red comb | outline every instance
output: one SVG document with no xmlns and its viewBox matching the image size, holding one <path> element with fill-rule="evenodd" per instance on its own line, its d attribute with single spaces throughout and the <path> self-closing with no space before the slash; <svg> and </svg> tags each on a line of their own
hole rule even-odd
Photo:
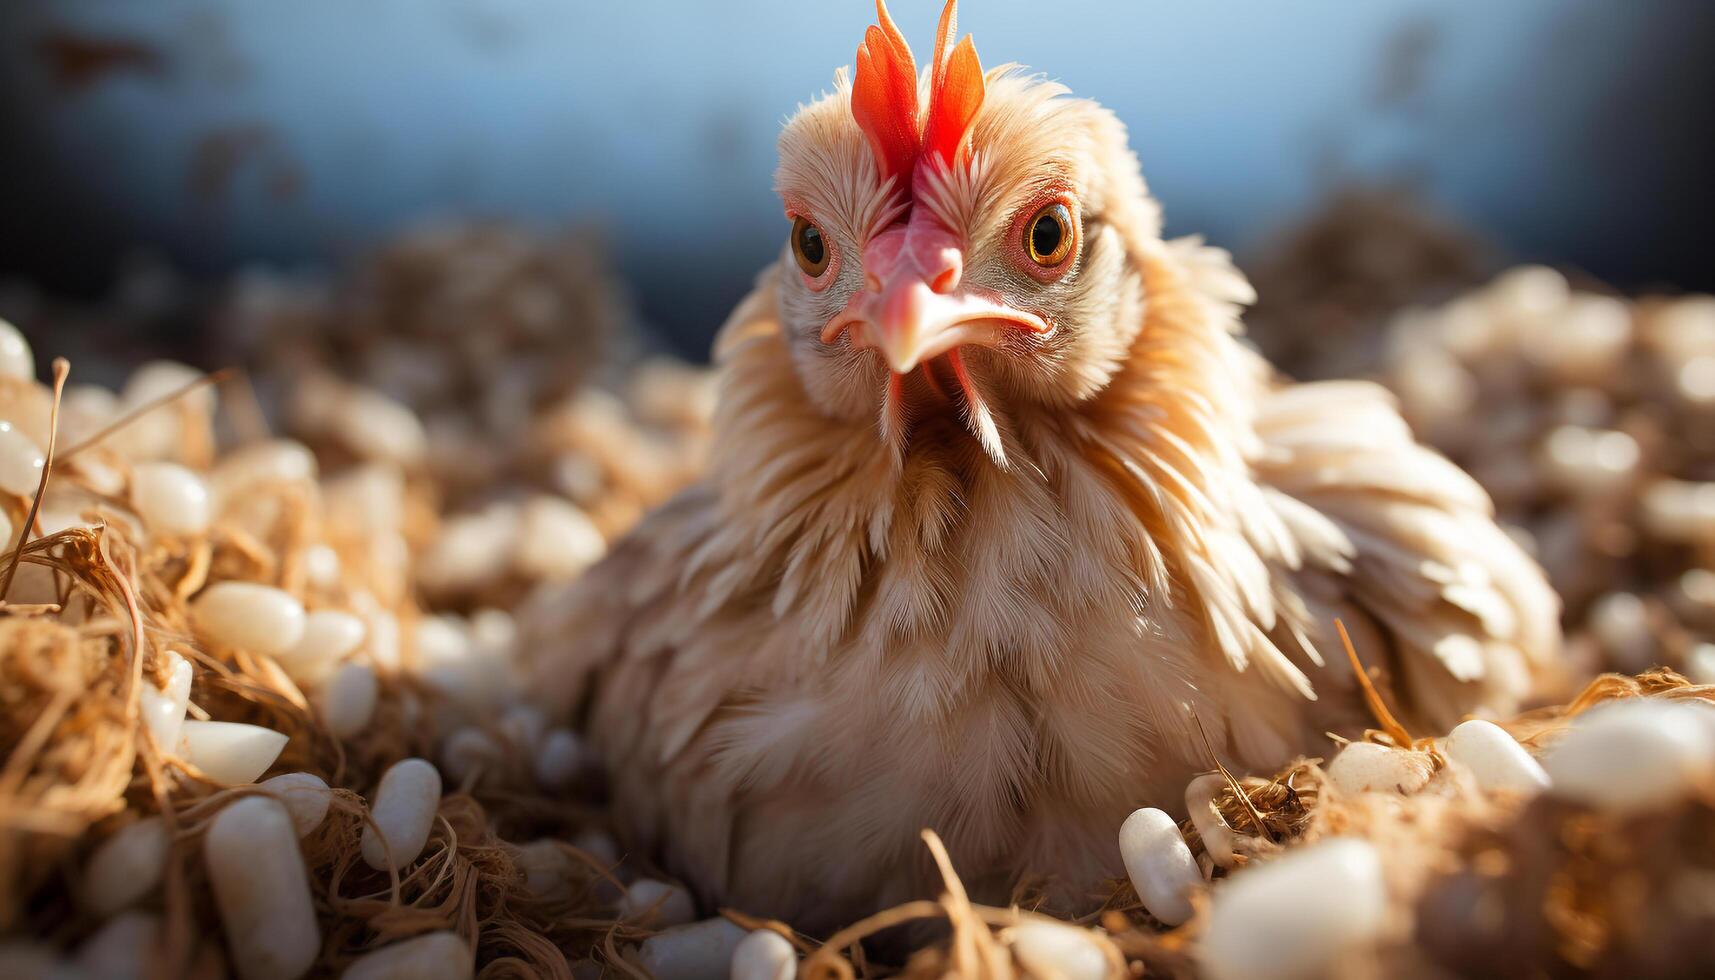
<svg viewBox="0 0 1715 980">
<path fill-rule="evenodd" d="M 853 116 L 865 134 L 884 177 L 910 173 L 919 151 L 918 101 L 915 63 L 908 45 L 888 14 L 884 0 L 876 0 L 879 25 L 868 28 L 856 56 L 856 72 L 851 103 Z"/>
<path fill-rule="evenodd" d="M 924 154 L 938 155 L 946 165 L 954 162 L 960 150 L 968 145 L 970 127 L 984 98 L 984 78 L 972 40 L 968 35 L 948 52 L 947 48 L 956 33 L 956 0 L 948 0 L 939 21 L 931 79 L 931 104 L 922 144 Z"/>
<path fill-rule="evenodd" d="M 915 63 L 907 44 L 886 10 L 885 0 L 877 0 L 877 25 L 869 28 L 856 56 L 856 73 L 852 94 L 852 115 L 864 133 L 884 177 L 911 173 L 923 152 L 939 156 L 943 163 L 952 163 L 968 143 L 970 126 L 982 102 L 984 86 L 980 64 L 969 36 L 947 51 L 956 30 L 956 0 L 948 0 L 940 19 L 931 71 L 930 108 L 926 122 L 919 119 Z"/>
</svg>

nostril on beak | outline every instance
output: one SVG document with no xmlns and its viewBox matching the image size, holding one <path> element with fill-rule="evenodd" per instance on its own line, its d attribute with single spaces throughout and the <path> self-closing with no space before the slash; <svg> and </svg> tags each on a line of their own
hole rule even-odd
<svg viewBox="0 0 1715 980">
<path fill-rule="evenodd" d="M 962 277 L 962 253 L 957 248 L 942 248 L 937 258 L 942 268 L 930 281 L 930 288 L 937 294 L 948 294 L 957 289 Z"/>
</svg>

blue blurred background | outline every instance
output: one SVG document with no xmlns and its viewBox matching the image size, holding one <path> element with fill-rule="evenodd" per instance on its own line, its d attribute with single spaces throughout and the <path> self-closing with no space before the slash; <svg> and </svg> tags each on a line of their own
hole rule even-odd
<svg viewBox="0 0 1715 980">
<path fill-rule="evenodd" d="M 769 187 L 778 122 L 848 62 L 873 12 L 866 2 L 591 3 L 568 0 L 0 0 L 0 270 L 71 292 L 101 290 L 121 257 L 142 246 L 195 275 L 218 275 L 249 263 L 324 264 L 431 216 L 498 216 L 549 229 L 574 222 L 598 228 L 646 317 L 695 355 L 786 230 Z M 967 0 L 961 16 L 986 64 L 1022 61 L 1111 106 L 1126 122 L 1174 233 L 1200 232 L 1241 254 L 1335 188 L 1352 182 L 1408 185 L 1432 206 L 1492 237 L 1509 256 L 1575 267 L 1620 286 L 1715 287 L 1709 186 L 1715 171 L 1715 3 L 1594 0 L 1260 0 L 1196 3 Z M 893 12 L 922 54 L 939 7 L 935 0 L 894 0 Z"/>
</svg>

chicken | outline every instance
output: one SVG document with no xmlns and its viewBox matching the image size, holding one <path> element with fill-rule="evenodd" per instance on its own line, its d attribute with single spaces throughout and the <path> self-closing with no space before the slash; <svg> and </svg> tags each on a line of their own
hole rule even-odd
<svg viewBox="0 0 1715 980">
<path fill-rule="evenodd" d="M 1241 340 L 1240 310 L 1253 294 L 1226 254 L 1193 238 L 1168 241 L 1120 122 L 1057 84 L 1010 67 L 983 72 L 969 36 L 955 45 L 955 4 L 946 4 L 925 84 L 884 6 L 857 53 L 855 75 L 793 115 L 780 138 L 776 183 L 790 227 L 787 242 L 715 342 L 723 378 L 707 475 L 638 525 L 579 583 L 536 604 L 537 680 L 579 711 L 608 768 L 615 815 L 628 841 L 686 880 L 709 907 L 731 906 L 823 933 L 884 905 L 935 894 L 921 829 L 937 831 L 974 895 L 1001 902 L 1020 881 L 1044 882 L 1055 902 L 1073 906 L 1122 870 L 1115 835 L 1126 814 L 1143 805 L 1183 813 L 1185 783 L 1219 759 L 1239 769 L 1269 770 L 1299 753 L 1327 754 L 1326 731 L 1354 731 L 1368 719 L 1333 627 L 1342 618 L 1403 719 L 1431 728 L 1514 707 L 1558 645 L 1557 602 L 1537 567 L 1495 523 L 1483 489 L 1445 459 L 1416 444 L 1384 389 L 1364 382 L 1288 384 Z"/>
</svg>

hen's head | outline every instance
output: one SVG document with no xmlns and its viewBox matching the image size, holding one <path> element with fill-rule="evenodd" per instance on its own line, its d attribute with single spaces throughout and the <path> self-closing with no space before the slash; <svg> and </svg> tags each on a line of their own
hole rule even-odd
<svg viewBox="0 0 1715 980">
<path fill-rule="evenodd" d="M 991 457 L 1005 465 L 1001 434 L 1009 413 L 1025 406 L 1073 406 L 1100 391 L 1113 375 L 1143 323 L 1144 286 L 1138 250 L 1159 235 L 1159 218 L 1119 121 L 1093 102 L 1069 98 L 1063 87 L 1006 67 L 983 73 L 969 36 L 954 46 L 956 0 L 949 0 L 940 19 L 933 60 L 921 81 L 905 41 L 878 0 L 878 25 L 870 27 L 857 54 L 855 79 L 837 76 L 835 91 L 798 111 L 782 132 L 776 184 L 792 226 L 781 260 L 779 310 L 806 388 L 823 410 L 841 417 L 879 417 L 882 439 L 903 448 L 913 421 L 933 412 L 957 411 Z"/>
</svg>

